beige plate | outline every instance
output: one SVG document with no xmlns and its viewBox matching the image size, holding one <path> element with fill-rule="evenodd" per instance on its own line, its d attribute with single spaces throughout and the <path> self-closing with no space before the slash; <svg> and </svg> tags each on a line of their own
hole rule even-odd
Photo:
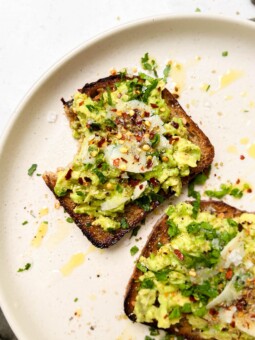
<svg viewBox="0 0 255 340">
<path fill-rule="evenodd" d="M 200 125 L 215 146 L 217 167 L 213 167 L 212 176 L 206 187 L 214 188 L 229 179 L 234 182 L 239 178 L 254 185 L 255 161 L 255 70 L 254 66 L 255 44 L 255 23 L 198 15 L 188 16 L 168 16 L 153 18 L 130 24 L 102 35 L 76 49 L 51 69 L 32 89 L 18 109 L 2 141 L 0 157 L 1 171 L 0 182 L 2 203 L 0 209 L 0 301 L 6 316 L 19 339 L 39 340 L 90 339 L 143 339 L 149 332 L 145 326 L 133 324 L 123 316 L 123 299 L 127 282 L 131 274 L 135 258 L 130 255 L 129 249 L 135 244 L 141 249 L 151 229 L 152 222 L 160 216 L 154 214 L 138 234 L 142 239 L 137 242 L 127 237 L 109 250 L 100 251 L 92 247 L 76 226 L 66 222 L 66 216 L 62 209 L 55 210 L 53 197 L 39 176 L 28 177 L 27 170 L 33 162 L 37 164 L 39 173 L 65 165 L 71 160 L 77 146 L 72 137 L 66 119 L 62 113 L 61 97 L 68 99 L 74 91 L 85 83 L 108 75 L 111 68 L 138 67 L 140 58 L 147 51 L 158 60 L 162 71 L 168 59 L 173 61 L 172 77 L 181 90 L 180 102 Z M 255 210 L 253 193 L 247 195 L 241 200 L 228 200 L 232 205 L 250 210 Z M 48 221 L 48 229 L 39 247 L 30 244 L 42 221 Z M 18 269 L 27 263 L 33 264 L 30 270 L 18 273 Z M 58 115 L 55 123 L 48 123 L 49 115 Z M 49 213 L 41 217 L 46 211 L 41 211 L 44 206 L 48 208 Z M 228 51 L 228 56 L 222 57 L 222 51 Z M 240 155 L 244 155 L 245 159 L 240 161 Z M 73 263 L 66 266 L 72 257 Z M 29 221 L 25 226 L 22 221 Z"/>
</svg>

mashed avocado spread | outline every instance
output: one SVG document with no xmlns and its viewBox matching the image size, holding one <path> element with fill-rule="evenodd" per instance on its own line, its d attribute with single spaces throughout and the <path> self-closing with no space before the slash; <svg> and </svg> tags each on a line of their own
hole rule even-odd
<svg viewBox="0 0 255 340">
<path fill-rule="evenodd" d="M 168 226 L 169 242 L 163 245 L 159 244 L 157 253 L 151 253 L 149 257 L 140 257 L 137 267 L 143 272 L 139 279 L 140 283 L 134 309 L 134 313 L 138 322 L 155 322 L 159 328 L 167 328 L 178 323 L 183 317 L 187 319 L 192 328 L 198 330 L 204 339 L 255 339 L 255 333 L 255 228 L 255 214 L 244 213 L 240 216 L 232 219 L 219 217 L 209 211 L 200 212 L 195 220 L 192 216 L 192 205 L 187 203 L 181 203 L 176 206 L 170 206 L 167 211 L 168 218 L 167 222 Z"/>
<path fill-rule="evenodd" d="M 113 89 L 107 88 L 102 90 L 102 94 L 93 99 L 84 93 L 78 92 L 74 95 L 71 110 L 76 114 L 76 118 L 71 125 L 74 137 L 80 140 L 80 148 L 71 165 L 64 170 L 58 172 L 57 182 L 54 189 L 57 196 L 64 196 L 68 194 L 76 205 L 74 212 L 81 214 L 87 214 L 94 218 L 93 224 L 99 225 L 105 230 L 111 231 L 128 227 L 126 219 L 120 217 L 128 203 L 134 201 L 149 212 L 154 202 L 162 202 L 165 193 L 172 192 L 179 196 L 181 189 L 181 178 L 189 175 L 191 168 L 195 167 L 201 156 L 200 148 L 188 140 L 188 135 L 184 120 L 171 116 L 171 109 L 162 97 L 162 92 L 166 83 L 161 79 L 155 79 L 141 73 L 140 77 L 129 79 L 123 77 L 115 84 Z"/>
</svg>

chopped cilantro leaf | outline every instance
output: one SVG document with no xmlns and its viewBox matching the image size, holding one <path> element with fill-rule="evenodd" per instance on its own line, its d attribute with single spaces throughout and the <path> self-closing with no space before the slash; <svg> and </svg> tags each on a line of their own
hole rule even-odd
<svg viewBox="0 0 255 340">
<path fill-rule="evenodd" d="M 167 64 L 164 70 L 163 69 L 164 81 L 166 82 L 169 75 L 170 74 L 171 66 L 170 64 Z"/>
<path fill-rule="evenodd" d="M 132 230 L 130 238 L 134 237 L 132 236 L 137 236 L 140 229 L 140 226 L 138 226 L 133 229 Z"/>
<path fill-rule="evenodd" d="M 240 189 L 236 188 L 235 188 L 230 191 L 230 195 L 234 197 L 234 198 L 238 198 L 239 199 L 243 197 L 243 193 Z"/>
<path fill-rule="evenodd" d="M 227 221 L 229 225 L 233 227 L 237 227 L 238 225 L 238 223 L 232 219 L 228 218 Z"/>
<path fill-rule="evenodd" d="M 105 184 L 107 180 L 107 179 L 102 172 L 97 169 L 93 169 L 93 171 L 97 176 L 99 179 L 100 183 Z"/>
<path fill-rule="evenodd" d="M 211 85 L 208 85 L 206 88 L 206 92 L 208 92 L 210 88 Z"/>
<path fill-rule="evenodd" d="M 146 335 L 144 339 L 145 340 L 154 340 L 156 339 L 152 338 L 151 337 Z"/>
<path fill-rule="evenodd" d="M 143 69 L 146 70 L 151 71 L 153 72 L 155 77 L 158 77 L 157 70 L 156 72 L 157 67 L 158 67 L 156 62 L 155 59 L 149 57 L 148 51 L 141 59 L 141 64 Z"/>
<path fill-rule="evenodd" d="M 155 272 L 154 271 L 155 278 L 156 276 L 157 281 L 166 281 L 168 278 L 169 270 L 167 269 L 163 269 L 163 270 Z"/>
<path fill-rule="evenodd" d="M 74 300 L 74 302 L 77 302 L 78 300 L 77 296 Z"/>
<path fill-rule="evenodd" d="M 123 192 L 123 188 L 122 187 L 119 183 L 116 185 L 116 189 L 118 193 L 122 193 Z"/>
<path fill-rule="evenodd" d="M 133 246 L 130 250 L 131 257 L 132 256 L 134 256 L 139 250 L 140 249 L 136 246 Z"/>
<path fill-rule="evenodd" d="M 185 303 L 181 308 L 181 312 L 184 313 L 191 313 L 192 311 L 191 307 L 191 303 Z"/>
<path fill-rule="evenodd" d="M 66 220 L 68 223 L 73 223 L 73 219 L 71 217 L 67 217 Z"/>
<path fill-rule="evenodd" d="M 158 329 L 157 329 L 153 327 L 149 327 L 150 335 L 152 336 L 156 335 L 156 336 L 160 334 Z"/>
<path fill-rule="evenodd" d="M 168 227 L 169 225 L 168 230 L 168 234 L 170 237 L 171 238 L 172 238 L 178 235 L 179 234 L 179 230 L 177 225 L 171 220 L 168 219 L 167 222 Z"/>
<path fill-rule="evenodd" d="M 228 51 L 223 51 L 222 54 L 223 57 L 227 57 L 228 55 Z"/>
<path fill-rule="evenodd" d="M 21 272 L 29 270 L 31 266 L 31 263 L 26 263 L 24 267 L 23 268 L 19 268 L 17 272 Z"/>
<path fill-rule="evenodd" d="M 146 271 L 147 273 L 147 268 L 139 262 L 138 262 L 136 266 L 139 270 L 145 273 Z"/>
<path fill-rule="evenodd" d="M 180 307 L 179 306 L 175 306 L 171 312 L 169 316 L 170 319 L 175 319 L 180 317 L 181 315 Z"/>
<path fill-rule="evenodd" d="M 160 141 L 160 134 L 156 133 L 153 137 L 151 141 L 151 145 L 153 148 L 157 146 Z"/>
<path fill-rule="evenodd" d="M 218 190 L 206 190 L 205 193 L 208 197 L 221 199 L 222 198 L 228 194 L 230 193 L 231 189 L 232 188 L 228 185 L 223 184 L 220 186 L 220 190 L 216 191 Z"/>
<path fill-rule="evenodd" d="M 28 224 L 28 223 L 27 219 L 26 221 L 23 221 L 22 225 L 24 225 Z"/>
<path fill-rule="evenodd" d="M 30 168 L 28 170 L 28 175 L 31 176 L 33 175 L 37 168 L 37 164 L 32 164 Z"/>
<path fill-rule="evenodd" d="M 201 12 L 201 9 L 200 8 L 196 8 L 195 11 L 196 12 Z"/>
<path fill-rule="evenodd" d="M 110 106 L 114 105 L 113 104 L 112 98 L 111 95 L 111 91 L 109 87 L 107 87 L 106 91 L 107 89 L 107 101 Z"/>
<path fill-rule="evenodd" d="M 129 225 L 126 219 L 124 218 L 123 217 L 120 221 L 120 224 L 121 228 L 125 229 L 129 227 Z"/>
<path fill-rule="evenodd" d="M 147 278 L 145 278 L 142 282 L 140 287 L 146 289 L 152 289 L 154 287 L 154 283 L 151 279 Z"/>
</svg>

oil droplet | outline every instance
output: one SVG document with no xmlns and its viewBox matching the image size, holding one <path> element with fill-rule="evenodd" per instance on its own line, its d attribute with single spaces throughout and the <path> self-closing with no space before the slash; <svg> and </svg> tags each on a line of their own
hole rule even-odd
<svg viewBox="0 0 255 340">
<path fill-rule="evenodd" d="M 253 158 L 255 158 L 255 144 L 253 144 L 249 147 L 248 152 L 249 156 Z"/>
<path fill-rule="evenodd" d="M 49 209 L 46 207 L 41 209 L 40 209 L 39 213 L 39 217 L 42 217 L 48 214 L 49 213 Z"/>
<path fill-rule="evenodd" d="M 182 64 L 175 61 L 172 61 L 171 64 L 170 79 L 171 77 L 172 82 L 176 83 L 176 85 L 178 89 L 178 93 L 179 93 L 183 90 L 185 86 L 186 76 L 185 72 L 184 67 Z"/>
<path fill-rule="evenodd" d="M 244 74 L 244 72 L 243 71 L 233 70 L 228 70 L 227 73 L 226 73 L 220 77 L 220 84 L 219 88 L 221 89 L 228 86 L 234 82 L 235 81 L 241 78 Z"/>
<path fill-rule="evenodd" d="M 243 97 L 247 97 L 248 94 L 245 90 L 243 93 L 242 91 L 240 95 Z"/>
<path fill-rule="evenodd" d="M 232 100 L 233 98 L 233 96 L 229 95 L 228 95 L 223 98 L 226 100 Z"/>
<path fill-rule="evenodd" d="M 77 309 L 74 313 L 75 316 L 80 317 L 82 314 L 82 309 L 80 308 L 81 309 Z"/>
<path fill-rule="evenodd" d="M 58 223 L 56 230 L 53 234 L 48 237 L 46 244 L 50 250 L 51 249 L 55 247 L 53 246 L 56 246 L 61 243 L 64 239 L 68 237 L 71 232 L 73 228 L 71 224 L 69 223 L 63 223 L 63 221 L 59 220 Z"/>
<path fill-rule="evenodd" d="M 72 255 L 70 259 L 60 270 L 63 275 L 66 276 L 70 275 L 75 268 L 83 264 L 85 259 L 85 254 L 81 253 L 77 253 L 77 254 Z"/>
<path fill-rule="evenodd" d="M 208 92 L 210 88 L 210 84 L 204 83 L 203 82 L 200 86 L 200 89 L 205 92 Z"/>
<path fill-rule="evenodd" d="M 255 102 L 254 101 L 250 101 L 249 106 L 251 107 L 249 108 L 254 108 L 255 106 Z"/>
<path fill-rule="evenodd" d="M 93 295 L 89 295 L 91 296 L 89 297 L 91 301 L 96 301 L 97 297 L 95 294 L 91 294 Z"/>
<path fill-rule="evenodd" d="M 237 153 L 237 149 L 236 146 L 232 145 L 231 145 L 227 147 L 227 152 L 235 154 Z"/>
<path fill-rule="evenodd" d="M 245 145 L 247 145 L 249 142 L 249 138 L 245 137 L 240 139 L 240 144 Z"/>
<path fill-rule="evenodd" d="M 42 241 L 48 230 L 48 222 L 44 221 L 39 226 L 36 234 L 32 240 L 31 243 L 31 245 L 35 247 L 39 247 L 41 245 Z"/>
</svg>

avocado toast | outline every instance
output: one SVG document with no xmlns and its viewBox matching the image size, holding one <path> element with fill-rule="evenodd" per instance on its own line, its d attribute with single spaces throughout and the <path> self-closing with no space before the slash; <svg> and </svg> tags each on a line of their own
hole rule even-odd
<svg viewBox="0 0 255 340">
<path fill-rule="evenodd" d="M 97 247 L 106 248 L 114 244 L 129 231 L 140 223 L 150 211 L 154 209 L 167 198 L 174 194 L 178 196 L 181 192 L 182 186 L 197 174 L 210 166 L 214 156 L 214 148 L 206 136 L 184 111 L 176 99 L 165 87 L 165 82 L 161 79 L 152 78 L 144 74 L 137 76 L 129 77 L 123 74 L 101 79 L 94 83 L 87 84 L 75 94 L 72 100 L 68 101 L 63 100 L 65 111 L 70 123 L 74 137 L 79 140 L 79 149 L 71 165 L 56 173 L 46 172 L 43 176 L 46 183 L 62 205 L 89 240 Z"/>
<path fill-rule="evenodd" d="M 202 202 L 197 216 L 195 218 L 192 203 L 180 203 L 175 206 L 170 206 L 163 217 L 155 226 L 142 252 L 127 288 L 124 306 L 127 316 L 133 321 L 139 322 L 166 330 L 171 334 L 189 339 L 254 339 L 255 329 L 255 214 L 243 212 L 222 202 Z"/>
</svg>

